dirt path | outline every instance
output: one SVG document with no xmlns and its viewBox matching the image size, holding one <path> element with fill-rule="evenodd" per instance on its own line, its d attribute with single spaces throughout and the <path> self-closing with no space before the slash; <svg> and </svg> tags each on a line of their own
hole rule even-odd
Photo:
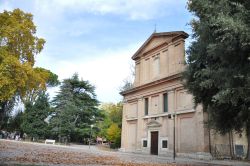
<svg viewBox="0 0 250 166">
<path fill-rule="evenodd" d="M 147 155 L 143 155 L 131 154 L 116 152 L 110 152 L 99 150 L 92 146 L 90 150 L 87 146 L 66 146 L 48 145 L 36 143 L 30 143 L 20 142 L 5 140 L 0 140 L 0 165 L 14 165 L 18 164 L 25 165 L 63 165 L 61 166 L 67 165 L 74 166 L 79 165 L 96 166 L 100 165 L 121 166 L 173 166 L 204 165 L 216 165 L 213 163 L 205 163 L 190 161 L 180 161 L 176 163 L 170 163 L 173 161 L 163 158 L 155 157 Z"/>
</svg>

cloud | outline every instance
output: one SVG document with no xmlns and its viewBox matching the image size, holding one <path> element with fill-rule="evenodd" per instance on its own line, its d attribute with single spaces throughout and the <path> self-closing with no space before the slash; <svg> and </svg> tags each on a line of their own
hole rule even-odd
<svg viewBox="0 0 250 166">
<path fill-rule="evenodd" d="M 66 78 L 70 78 L 76 71 L 83 80 L 89 80 L 91 84 L 92 84 L 96 87 L 96 91 L 98 99 L 103 102 L 117 102 L 123 98 L 119 94 L 119 88 L 122 84 L 124 79 L 131 74 L 130 67 L 132 62 L 131 57 L 136 50 L 140 44 L 135 44 L 125 48 L 117 50 L 111 50 L 103 51 L 103 55 L 97 58 L 83 59 L 85 58 L 79 59 L 73 59 L 69 61 L 57 59 L 56 63 L 51 57 L 50 57 L 45 54 L 41 55 L 42 56 L 37 57 L 37 66 L 42 66 L 51 70 L 58 75 L 60 80 L 62 80 Z M 57 88 L 49 90 L 52 97 L 56 94 Z"/>
<path fill-rule="evenodd" d="M 36 0 L 36 6 L 42 14 L 46 15 L 50 15 L 53 17 L 60 13 L 69 11 L 74 13 L 75 12 L 82 12 L 94 14 L 99 15 L 104 15 L 108 14 L 120 16 L 125 17 L 132 20 L 147 20 L 151 19 L 168 14 L 170 10 L 172 11 L 178 9 L 178 5 L 183 4 L 183 1 L 163 0 L 145 0 L 141 1 L 135 0 L 91 0 L 56 0 L 44 1 Z M 163 5 L 166 8 L 162 8 Z"/>
<path fill-rule="evenodd" d="M 57 74 L 61 80 L 70 77 L 77 71 L 80 77 L 95 85 L 98 99 L 104 102 L 114 102 L 120 100 L 119 89 L 124 79 L 130 74 L 131 58 L 132 55 L 153 31 L 153 25 L 156 23 L 163 31 L 172 30 L 178 30 L 183 28 L 183 24 L 186 24 L 185 7 L 186 0 L 145 0 L 141 1 L 137 0 L 35 0 L 31 1 L 21 0 L 0 0 L 0 11 L 7 10 L 11 10 L 15 8 L 19 8 L 34 15 L 34 21 L 37 28 L 37 36 L 45 38 L 46 42 L 45 47 L 41 54 L 36 56 L 37 66 L 46 68 Z M 58 88 L 48 90 L 53 97 Z"/>
</svg>

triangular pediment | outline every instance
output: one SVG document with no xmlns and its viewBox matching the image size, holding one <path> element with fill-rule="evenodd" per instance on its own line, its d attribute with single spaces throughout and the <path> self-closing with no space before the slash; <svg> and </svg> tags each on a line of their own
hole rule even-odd
<svg viewBox="0 0 250 166">
<path fill-rule="evenodd" d="M 152 120 L 148 122 L 147 125 L 148 128 L 153 127 L 161 127 L 162 125 L 158 122 L 156 120 Z"/>
<path fill-rule="evenodd" d="M 188 37 L 188 36 L 189 35 L 182 31 L 174 31 L 176 32 L 171 32 L 153 33 L 144 43 L 136 52 L 132 57 L 134 60 L 138 58 L 143 55 L 143 54 L 147 52 L 164 44 L 167 44 L 173 41 L 176 37 L 180 37 L 184 38 L 184 39 Z"/>
</svg>

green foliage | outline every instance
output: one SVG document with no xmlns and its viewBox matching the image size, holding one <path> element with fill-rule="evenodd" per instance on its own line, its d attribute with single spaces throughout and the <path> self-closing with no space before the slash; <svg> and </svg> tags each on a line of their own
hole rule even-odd
<svg viewBox="0 0 250 166">
<path fill-rule="evenodd" d="M 6 129 L 8 124 L 8 121 L 11 116 L 12 109 L 14 108 L 15 104 L 15 97 L 12 97 L 12 99 L 6 101 L 0 102 L 0 129 Z"/>
<path fill-rule="evenodd" d="M 50 121 L 54 131 L 56 132 L 58 136 L 62 137 L 63 136 L 70 137 L 74 141 L 80 141 L 79 138 L 83 139 L 83 137 L 89 137 L 89 131 L 90 125 L 95 123 L 101 116 L 99 109 L 97 107 L 99 102 L 96 100 L 95 89 L 88 81 L 84 81 L 79 79 L 77 74 L 73 74 L 72 78 L 66 79 L 62 82 L 60 89 L 57 96 L 53 99 L 53 105 L 55 106 L 54 111 L 52 115 L 51 121 Z"/>
<path fill-rule="evenodd" d="M 250 137 L 250 134 L 250 80 L 250 1 L 234 0 L 222 0 L 218 1 L 206 0 L 190 0 L 188 4 L 188 8 L 197 17 L 191 23 L 193 30 L 193 36 L 194 40 L 188 50 L 187 65 L 186 71 L 184 73 L 184 77 L 186 88 L 193 94 L 196 104 L 201 103 L 206 111 L 208 111 L 210 118 L 210 127 L 212 127 L 224 134 L 233 130 L 241 132 L 243 128 L 246 128 Z"/>
<path fill-rule="evenodd" d="M 8 121 L 7 131 L 8 131 L 12 132 L 17 131 L 21 133 L 23 133 L 21 126 L 21 125 L 23 121 L 23 112 L 20 110 L 18 110 L 17 113 L 9 118 Z"/>
<path fill-rule="evenodd" d="M 107 129 L 109 128 L 112 123 L 111 118 L 110 120 L 109 113 L 107 111 L 103 110 L 103 108 L 100 109 L 103 111 L 101 111 L 103 118 L 102 120 L 97 123 L 97 127 L 99 130 L 97 134 L 100 138 L 101 137 L 106 138 L 107 137 L 106 132 L 107 134 Z"/>
<path fill-rule="evenodd" d="M 29 102 L 34 102 L 39 94 L 43 92 L 41 91 L 46 91 L 46 88 L 49 87 L 53 87 L 59 85 L 58 75 L 57 77 L 57 75 L 53 73 L 49 70 L 39 67 L 36 68 L 34 68 L 34 72 L 35 70 L 37 74 L 38 74 L 34 80 L 30 80 L 29 82 L 29 86 L 30 88 L 26 90 L 26 92 L 25 96 L 22 97 L 22 100 L 24 103 Z M 45 82 L 46 83 L 41 85 L 41 81 L 42 82 L 45 81 Z"/>
<path fill-rule="evenodd" d="M 51 72 L 47 70 L 42 68 L 34 67 L 35 61 L 35 55 L 39 54 L 42 50 L 45 42 L 45 40 L 36 36 L 36 27 L 33 22 L 33 16 L 29 13 L 25 13 L 19 9 L 15 9 L 12 11 L 5 11 L 0 14 L 0 82 L 0 121 L 0 129 L 5 127 L 8 111 L 9 109 L 13 108 L 10 103 L 14 102 L 17 98 L 21 98 L 25 102 L 32 102 L 37 98 L 38 92 L 45 89 L 47 85 L 55 85 L 56 83 L 57 76 Z"/>
<path fill-rule="evenodd" d="M 107 137 L 109 141 L 114 142 L 114 144 L 117 146 L 115 147 L 120 147 L 121 141 L 121 127 L 120 129 L 116 123 L 112 123 L 111 125 L 107 130 Z"/>
<path fill-rule="evenodd" d="M 1 70 L 0 77 L 2 78 L 0 82 L 0 100 L 4 101 L 9 99 L 18 92 L 20 96 L 24 96 L 27 89 L 31 87 L 29 81 L 34 80 L 40 76 L 33 67 L 35 62 L 34 55 L 40 53 L 46 40 L 35 36 L 36 31 L 36 27 L 33 23 L 33 16 L 29 13 L 25 13 L 19 9 L 16 9 L 11 12 L 5 11 L 2 13 L 0 13 L 0 72 Z M 44 85 L 46 81 L 41 80 L 40 84 Z"/>
<path fill-rule="evenodd" d="M 104 117 L 102 121 L 98 124 L 98 126 L 100 129 L 98 136 L 104 137 L 115 144 L 115 147 L 120 147 L 121 139 L 122 118 L 122 103 L 120 102 L 116 104 L 110 103 L 106 103 L 101 105 L 101 110 L 103 110 Z"/>
<path fill-rule="evenodd" d="M 110 120 L 111 122 L 116 123 L 117 123 L 120 128 L 121 128 L 122 122 L 122 108 L 123 106 L 121 102 L 120 102 L 116 104 L 110 103 L 106 103 L 101 106 L 101 109 L 104 110 L 104 111 L 106 115 Z"/>
<path fill-rule="evenodd" d="M 35 103 L 27 102 L 25 105 L 25 110 L 23 116 L 23 120 L 21 126 L 22 129 L 24 133 L 26 133 L 29 137 L 34 138 L 45 138 L 46 135 L 48 131 L 48 123 L 44 120 L 48 117 L 50 110 L 49 99 L 47 94 L 45 92 L 41 92 L 38 97 L 35 101 Z"/>
</svg>

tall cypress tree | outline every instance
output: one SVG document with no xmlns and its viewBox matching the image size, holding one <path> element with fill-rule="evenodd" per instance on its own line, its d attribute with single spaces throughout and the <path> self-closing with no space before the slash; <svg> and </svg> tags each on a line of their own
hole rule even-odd
<svg viewBox="0 0 250 166">
<path fill-rule="evenodd" d="M 193 29 L 193 41 L 187 52 L 187 68 L 183 75 L 186 88 L 193 94 L 196 103 L 202 103 L 205 110 L 209 113 L 210 125 L 223 134 L 224 134 L 233 130 L 240 132 L 246 128 L 248 140 L 248 151 L 247 158 L 250 159 L 250 85 L 250 1 L 240 0 L 190 0 L 188 3 L 189 10 L 195 15 L 195 19 L 190 22 Z"/>
</svg>

